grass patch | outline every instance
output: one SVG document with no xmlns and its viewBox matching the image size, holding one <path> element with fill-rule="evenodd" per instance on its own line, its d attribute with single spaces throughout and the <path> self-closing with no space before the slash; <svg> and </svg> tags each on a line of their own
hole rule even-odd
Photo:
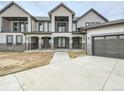
<svg viewBox="0 0 124 93">
<path fill-rule="evenodd" d="M 40 66 L 43 66 L 49 64 L 53 56 L 53 53 L 51 52 L 19 52 L 21 53 L 17 52 L 9 53 L 6 52 L 2 53 L 1 51 L 0 56 L 0 76 L 6 75 L 8 74 L 17 72 L 29 69 Z"/>
<path fill-rule="evenodd" d="M 85 56 L 86 55 L 85 51 L 69 51 L 68 53 L 71 59 L 76 58 L 81 56 Z"/>
</svg>

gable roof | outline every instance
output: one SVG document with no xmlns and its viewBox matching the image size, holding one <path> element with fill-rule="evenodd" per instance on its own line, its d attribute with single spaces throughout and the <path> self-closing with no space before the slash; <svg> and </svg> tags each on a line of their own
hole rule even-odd
<svg viewBox="0 0 124 93">
<path fill-rule="evenodd" d="M 26 13 L 31 17 L 35 19 L 32 15 L 25 10 L 16 3 L 13 1 L 11 2 L 5 6 L 5 7 L 0 10 L 0 14 L 13 5 L 15 5 L 19 8 Z"/>
<path fill-rule="evenodd" d="M 61 3 L 59 5 L 54 8 L 50 11 L 48 13 L 50 16 L 51 14 L 52 13 L 57 9 L 62 6 L 70 12 L 71 12 L 74 17 L 75 13 L 76 12 L 72 11 L 69 7 L 68 8 L 65 4 Z"/>
<path fill-rule="evenodd" d="M 100 17 L 107 22 L 110 21 L 108 19 L 103 16 L 95 10 L 92 8 L 91 9 L 87 11 L 87 12 L 77 19 L 77 21 L 84 17 L 85 15 L 92 11 L 93 12 L 99 16 Z"/>
</svg>

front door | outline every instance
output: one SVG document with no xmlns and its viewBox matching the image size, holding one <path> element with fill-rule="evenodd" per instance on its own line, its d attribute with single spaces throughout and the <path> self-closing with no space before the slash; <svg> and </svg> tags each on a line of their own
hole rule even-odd
<svg viewBox="0 0 124 93">
<path fill-rule="evenodd" d="M 58 37 L 57 48 L 66 48 L 66 38 L 64 37 Z"/>
</svg>

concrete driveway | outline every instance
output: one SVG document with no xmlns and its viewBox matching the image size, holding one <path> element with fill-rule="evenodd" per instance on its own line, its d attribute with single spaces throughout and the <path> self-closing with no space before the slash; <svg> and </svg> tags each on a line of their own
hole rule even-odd
<svg viewBox="0 0 124 93">
<path fill-rule="evenodd" d="M 108 58 L 91 56 L 84 56 L 86 57 L 81 57 L 71 60 L 67 62 L 63 62 L 56 64 L 52 64 L 42 67 L 40 67 L 33 69 L 21 72 L 14 74 L 9 75 L 1 77 L 0 78 L 0 90 L 114 90 L 124 90 L 124 60 Z"/>
</svg>

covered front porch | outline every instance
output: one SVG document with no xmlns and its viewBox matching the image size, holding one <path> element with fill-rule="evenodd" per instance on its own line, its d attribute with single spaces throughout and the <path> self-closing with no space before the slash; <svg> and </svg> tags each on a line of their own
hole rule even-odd
<svg viewBox="0 0 124 93">
<path fill-rule="evenodd" d="M 27 40 L 26 46 L 27 44 L 26 50 L 36 50 L 47 49 L 51 49 L 51 37 L 40 37 L 32 36 L 34 37 L 28 37 Z"/>
<path fill-rule="evenodd" d="M 73 50 L 71 49 L 78 50 L 82 49 L 84 50 L 83 46 L 82 39 L 81 37 L 58 37 L 44 36 L 29 36 L 31 37 L 27 37 L 26 40 L 26 48 L 27 52 L 29 50 Z"/>
</svg>

